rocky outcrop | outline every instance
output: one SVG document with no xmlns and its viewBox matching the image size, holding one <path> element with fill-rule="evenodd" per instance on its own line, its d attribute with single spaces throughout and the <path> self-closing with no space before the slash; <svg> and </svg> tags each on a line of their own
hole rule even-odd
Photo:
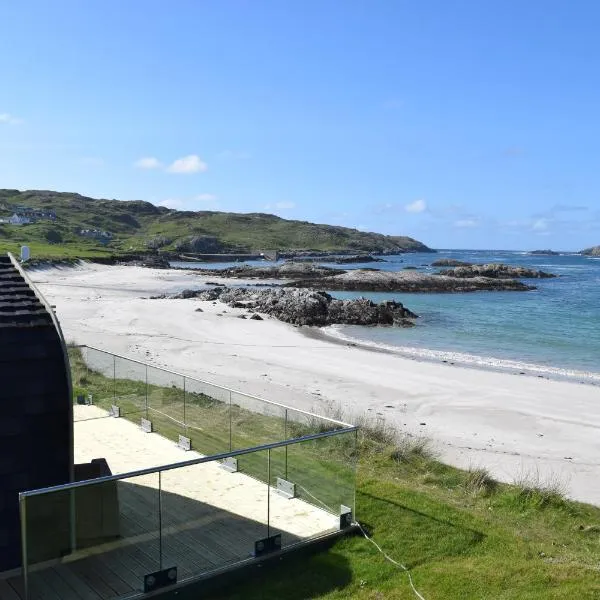
<svg viewBox="0 0 600 600">
<path fill-rule="evenodd" d="M 529 252 L 529 254 L 533 255 L 554 256 L 558 255 L 561 253 L 548 249 L 542 249 L 540 250 L 534 250 Z"/>
<path fill-rule="evenodd" d="M 298 278 L 311 279 L 344 272 L 341 270 L 329 267 L 325 267 L 310 263 L 298 262 L 287 262 L 281 265 L 270 267 L 260 267 L 245 265 L 223 269 L 214 270 L 206 269 L 195 269 L 195 272 L 204 275 L 244 279 L 294 279 Z"/>
<path fill-rule="evenodd" d="M 322 254 L 318 256 L 302 256 L 293 258 L 288 261 L 293 263 L 304 262 L 343 264 L 359 264 L 377 262 L 388 262 L 384 259 L 367 254 L 368 255 L 356 255 L 346 256 Z"/>
<path fill-rule="evenodd" d="M 436 267 L 453 267 L 466 266 L 470 266 L 472 263 L 462 261 L 454 259 L 444 258 L 435 261 L 431 263 L 431 266 Z"/>
<path fill-rule="evenodd" d="M 447 277 L 462 278 L 482 277 L 495 279 L 532 278 L 553 278 L 557 275 L 520 266 L 507 265 L 499 263 L 491 263 L 489 264 L 471 264 L 467 266 L 459 266 L 452 269 L 445 270 L 439 273 Z"/>
<path fill-rule="evenodd" d="M 392 301 L 377 304 L 365 298 L 346 300 L 339 300 L 324 292 L 304 289 L 279 288 L 273 289 L 225 288 L 219 287 L 207 290 L 186 290 L 170 298 L 195 298 L 211 301 L 218 299 L 234 308 L 243 308 L 254 313 L 258 312 L 272 316 L 282 321 L 296 325 L 322 326 L 335 324 L 412 326 L 418 316 L 404 307 L 401 303 Z"/>
<path fill-rule="evenodd" d="M 600 256 L 600 246 L 595 246 L 582 250 L 581 253 L 582 255 L 589 256 Z"/>
<path fill-rule="evenodd" d="M 295 281 L 284 285 L 288 286 L 325 290 L 396 292 L 410 293 L 417 292 L 427 293 L 442 292 L 468 292 L 485 290 L 492 291 L 528 291 L 536 288 L 512 279 L 485 277 L 471 277 L 467 278 L 451 277 L 444 274 L 428 274 L 411 271 L 391 272 L 362 269 L 358 269 L 315 279 L 307 279 Z"/>
</svg>

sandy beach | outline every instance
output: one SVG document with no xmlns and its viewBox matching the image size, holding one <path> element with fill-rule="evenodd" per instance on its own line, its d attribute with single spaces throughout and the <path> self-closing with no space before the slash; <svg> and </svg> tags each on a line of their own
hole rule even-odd
<svg viewBox="0 0 600 600">
<path fill-rule="evenodd" d="M 75 268 L 53 268 L 30 271 L 30 276 L 56 310 L 67 341 L 89 345 L 293 406 L 318 412 L 340 405 L 350 413 L 382 418 L 408 432 L 431 438 L 444 461 L 462 467 L 486 466 L 497 478 L 510 482 L 528 475 L 543 481 L 560 479 L 573 499 L 600 504 L 600 392 L 596 386 L 508 373 L 491 372 L 441 363 L 422 362 L 397 355 L 334 342 L 321 335 L 304 335 L 302 330 L 267 317 L 262 321 L 237 319 L 246 310 L 229 308 L 223 304 L 196 300 L 151 300 L 148 296 L 176 292 L 186 288 L 204 288 L 206 281 L 228 283 L 216 277 L 204 277 L 182 270 L 159 270 L 125 266 L 86 265 Z"/>
</svg>

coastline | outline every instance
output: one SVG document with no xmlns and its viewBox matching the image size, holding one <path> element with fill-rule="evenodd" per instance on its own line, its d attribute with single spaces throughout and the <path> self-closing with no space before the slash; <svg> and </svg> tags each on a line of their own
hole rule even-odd
<svg viewBox="0 0 600 600">
<path fill-rule="evenodd" d="M 237 318 L 245 310 L 230 308 L 217 302 L 193 300 L 151 300 L 147 297 L 191 287 L 203 288 L 209 279 L 184 270 L 160 270 L 135 267 L 89 265 L 33 271 L 29 273 L 56 309 L 67 340 L 88 344 L 307 410 L 322 411 L 340 406 L 350 415 L 366 414 L 398 426 L 402 431 L 432 439 L 444 461 L 463 468 L 484 466 L 498 479 L 510 482 L 529 472 L 544 481 L 558 478 L 569 485 L 569 496 L 600 505 L 600 463 L 597 458 L 600 409 L 595 386 L 545 378 L 525 376 L 403 356 L 397 353 L 334 339 L 323 332 L 299 328 L 266 317 L 263 322 Z"/>
<path fill-rule="evenodd" d="M 522 363 L 506 359 L 495 359 L 458 352 L 430 350 L 426 348 L 400 347 L 362 340 L 335 331 L 336 326 L 329 326 L 320 328 L 302 328 L 303 333 L 316 339 L 324 339 L 336 344 L 356 346 L 368 351 L 391 354 L 410 360 L 420 361 L 435 364 L 445 364 L 484 371 L 548 379 L 594 386 L 600 386 L 600 373 L 563 369 L 528 363 Z"/>
</svg>

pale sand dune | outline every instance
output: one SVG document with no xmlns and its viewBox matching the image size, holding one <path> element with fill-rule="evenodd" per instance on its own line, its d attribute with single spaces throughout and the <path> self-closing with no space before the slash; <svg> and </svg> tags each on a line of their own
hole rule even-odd
<svg viewBox="0 0 600 600">
<path fill-rule="evenodd" d="M 205 278 L 182 271 L 92 265 L 74 269 L 50 269 L 31 273 L 33 278 L 56 309 L 67 340 L 87 344 L 301 408 L 323 410 L 327 404 L 341 405 L 350 412 L 379 415 L 413 433 L 421 433 L 435 440 L 445 461 L 460 466 L 486 466 L 501 480 L 511 481 L 525 473 L 538 474 L 542 481 L 555 476 L 564 482 L 573 498 L 600 504 L 600 389 L 594 386 L 424 362 L 305 336 L 293 327 L 271 319 L 252 321 L 235 318 L 244 311 L 194 300 L 149 300 L 141 297 L 193 287 L 204 287 Z"/>
</svg>

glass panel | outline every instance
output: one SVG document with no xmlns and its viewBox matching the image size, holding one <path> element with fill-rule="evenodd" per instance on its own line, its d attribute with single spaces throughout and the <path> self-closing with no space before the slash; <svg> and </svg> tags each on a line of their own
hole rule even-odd
<svg viewBox="0 0 600 600">
<path fill-rule="evenodd" d="M 240 393 L 231 391 L 232 413 L 232 449 L 237 450 L 285 440 L 286 433 L 285 414 L 286 408 Z"/>
<path fill-rule="evenodd" d="M 343 426 L 332 420 L 316 415 L 308 414 L 289 408 L 287 410 L 288 419 L 287 422 L 287 430 L 288 438 L 296 438 L 314 434 L 332 431 L 344 428 Z"/>
<path fill-rule="evenodd" d="M 161 569 L 161 553 L 159 519 L 159 474 L 152 474 L 115 481 L 92 484 L 77 488 L 25 498 L 25 517 L 26 569 L 30 600 L 48 598 L 50 590 L 59 597 L 98 597 L 108 600 L 124 597 L 144 590 L 144 577 Z M 70 590 L 70 596 L 64 590 Z"/>
<path fill-rule="evenodd" d="M 268 521 L 268 487 L 264 482 L 268 477 L 268 456 L 266 450 L 239 456 L 239 461 L 252 464 L 258 477 L 254 478 L 240 472 L 231 472 L 225 469 L 216 461 L 161 472 L 161 504 L 163 563 L 165 568 L 177 566 L 179 581 L 245 560 L 254 553 L 255 543 L 269 536 Z"/>
<path fill-rule="evenodd" d="M 115 357 L 115 403 L 120 409 L 121 416 L 127 416 L 132 420 L 138 421 L 142 416 L 146 418 L 146 403 L 147 391 L 146 378 L 147 366 L 134 361 L 119 357 Z"/>
<path fill-rule="evenodd" d="M 148 366 L 148 418 L 152 423 L 154 431 L 171 440 L 177 441 L 180 434 L 184 433 L 184 377 L 161 369 Z"/>
<path fill-rule="evenodd" d="M 74 416 L 75 421 L 105 417 L 114 401 L 115 388 L 114 379 L 115 360 L 111 354 L 85 347 L 80 347 L 69 350 L 74 398 L 76 405 Z M 91 401 L 92 405 L 86 404 Z"/>
<path fill-rule="evenodd" d="M 185 435 L 191 439 L 193 449 L 205 455 L 224 453 L 230 451 L 231 447 L 230 440 L 230 399 L 228 390 L 206 383 L 186 378 L 185 419 L 186 431 Z"/>
<path fill-rule="evenodd" d="M 350 508 L 354 516 L 355 504 L 355 478 L 357 453 L 356 448 L 356 432 L 338 433 L 314 440 L 290 444 L 287 448 L 286 462 L 287 470 L 287 481 L 293 484 L 296 498 L 295 502 L 301 502 L 307 511 L 312 504 L 314 527 L 303 523 L 301 531 L 293 527 L 294 516 L 286 513 L 273 514 L 280 517 L 282 523 L 289 519 L 288 532 L 307 537 L 321 533 L 329 528 L 318 530 L 326 524 L 339 528 L 339 516 L 343 510 L 342 506 Z M 283 527 L 275 522 L 274 527 Z M 333 521 L 326 513 L 334 516 Z M 297 514 L 304 513 L 299 508 Z"/>
<path fill-rule="evenodd" d="M 73 390 L 73 419 L 75 422 L 106 417 L 108 416 L 104 410 L 90 408 L 94 398 L 95 386 L 89 371 L 86 359 L 88 348 L 79 346 L 68 346 L 68 352 Z"/>
</svg>

